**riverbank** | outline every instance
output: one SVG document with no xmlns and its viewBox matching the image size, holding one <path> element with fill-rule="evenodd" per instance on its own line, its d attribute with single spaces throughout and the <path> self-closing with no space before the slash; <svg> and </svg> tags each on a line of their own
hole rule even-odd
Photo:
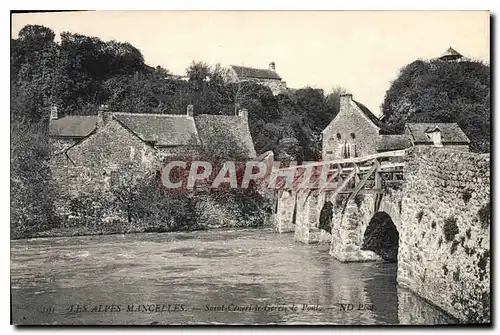
<svg viewBox="0 0 500 335">
<path fill-rule="evenodd" d="M 152 233 L 173 233 L 199 231 L 217 230 L 231 228 L 245 229 L 250 227 L 256 229 L 260 228 L 264 229 L 272 226 L 271 222 L 267 221 L 259 224 L 249 225 L 250 224 L 243 225 L 223 223 L 221 224 L 207 224 L 195 226 L 190 226 L 182 230 L 170 230 L 163 225 L 158 225 L 152 224 L 145 226 L 132 225 L 121 222 L 115 222 L 112 224 L 108 224 L 96 226 L 84 226 L 60 227 L 32 233 L 23 237 L 16 238 L 12 238 L 12 240 L 17 240 L 37 238 L 75 237 L 80 236 L 93 236 L 106 235 L 129 234 Z"/>
<path fill-rule="evenodd" d="M 127 211 L 113 206 L 109 203 L 103 204 L 90 197 L 81 197 L 75 200 L 72 212 L 53 216 L 52 221 L 44 222 L 33 220 L 11 224 L 11 239 L 20 239 L 42 237 L 80 236 L 93 235 L 105 235 L 139 233 L 163 233 L 167 232 L 204 230 L 225 227 L 239 227 L 243 228 L 268 226 L 272 225 L 269 205 L 265 199 L 257 195 L 229 194 L 208 195 L 204 194 L 191 197 L 165 197 L 158 200 L 156 204 L 151 202 L 146 206 L 140 206 L 136 204 L 145 202 L 131 202 L 130 207 L 139 206 L 135 209 Z"/>
</svg>

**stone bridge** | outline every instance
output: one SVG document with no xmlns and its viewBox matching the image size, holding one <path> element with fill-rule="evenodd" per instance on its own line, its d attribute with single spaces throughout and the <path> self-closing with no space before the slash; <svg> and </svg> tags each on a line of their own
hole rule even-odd
<svg viewBox="0 0 500 335">
<path fill-rule="evenodd" d="M 277 192 L 274 220 L 276 229 L 279 233 L 293 232 L 296 241 L 307 243 L 330 243 L 330 254 L 341 262 L 388 260 L 397 260 L 398 265 L 397 278 L 398 284 L 409 289 L 460 320 L 471 322 L 490 322 L 490 155 L 453 151 L 428 147 L 415 147 L 408 150 L 381 154 L 332 162 L 324 162 L 301 166 L 303 178 L 320 178 L 317 173 L 307 173 L 307 167 L 329 164 L 328 173 L 322 176 L 330 187 L 322 187 L 320 182 L 316 187 L 302 188 L 295 187 L 301 180 L 295 181 L 293 185 L 282 183 Z M 393 250 L 383 251 L 387 244 L 392 244 Z"/>
</svg>

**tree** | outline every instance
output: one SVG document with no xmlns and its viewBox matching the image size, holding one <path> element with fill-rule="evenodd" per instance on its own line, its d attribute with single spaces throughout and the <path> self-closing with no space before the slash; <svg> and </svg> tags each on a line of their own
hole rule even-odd
<svg viewBox="0 0 500 335">
<path fill-rule="evenodd" d="M 385 125 L 394 132 L 401 132 L 406 122 L 456 122 L 471 140 L 470 149 L 475 152 L 488 152 L 490 148 L 490 67 L 482 62 L 470 60 L 459 62 L 447 62 L 438 60 L 426 61 L 418 60 L 404 67 L 397 78 L 386 93 L 382 108 Z"/>
<path fill-rule="evenodd" d="M 337 86 L 332 88 L 332 92 L 327 95 L 326 98 L 326 103 L 329 107 L 329 108 L 333 113 L 333 115 L 331 115 L 331 120 L 333 120 L 340 110 L 340 96 L 343 94 L 348 93 L 346 89 L 340 86 Z"/>
<path fill-rule="evenodd" d="M 47 163 L 48 155 L 47 129 L 44 122 L 33 123 L 32 121 L 15 119 L 11 124 L 11 217 L 11 238 L 29 237 L 34 232 L 45 230 L 58 225 L 53 210 L 54 193 L 50 183 L 51 176 L 49 167 Z"/>
</svg>

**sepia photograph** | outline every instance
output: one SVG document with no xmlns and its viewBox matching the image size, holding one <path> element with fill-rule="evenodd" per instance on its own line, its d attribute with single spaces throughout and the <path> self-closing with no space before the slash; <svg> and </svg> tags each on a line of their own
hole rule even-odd
<svg viewBox="0 0 500 335">
<path fill-rule="evenodd" d="M 81 10 L 83 11 L 10 12 L 10 324 L 17 326 L 139 325 L 144 326 L 196 325 L 219 326 L 323 325 L 331 326 L 492 326 L 490 221 L 491 213 L 491 103 L 490 30 L 493 20 L 490 11 L 324 11 Z"/>
</svg>

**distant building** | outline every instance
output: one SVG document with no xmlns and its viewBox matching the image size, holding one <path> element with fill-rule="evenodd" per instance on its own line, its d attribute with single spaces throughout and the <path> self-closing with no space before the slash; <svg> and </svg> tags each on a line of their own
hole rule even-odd
<svg viewBox="0 0 500 335">
<path fill-rule="evenodd" d="M 466 135 L 457 123 L 407 123 L 405 126 L 405 135 L 412 146 L 431 145 L 437 147 L 446 147 L 468 152 L 470 141 Z"/>
<path fill-rule="evenodd" d="M 345 158 L 364 156 L 380 152 L 406 149 L 412 146 L 430 145 L 436 147 L 464 151 L 469 151 L 469 140 L 457 123 L 407 123 L 403 134 L 395 134 L 391 135 L 379 134 L 383 123 L 366 106 L 354 100 L 351 94 L 341 94 L 340 110 L 338 114 L 322 132 L 322 160 L 335 160 Z"/>
<path fill-rule="evenodd" d="M 276 67 L 274 62 L 271 62 L 268 69 L 261 69 L 241 66 L 231 65 L 229 75 L 232 81 L 236 82 L 240 82 L 251 81 L 269 87 L 274 95 L 277 95 L 281 93 L 285 93 L 287 91 L 286 82 L 282 80 L 282 79 L 276 71 Z"/>
<path fill-rule="evenodd" d="M 445 61 L 454 61 L 462 59 L 464 57 L 461 54 L 451 47 L 450 47 L 437 59 Z"/>
</svg>

